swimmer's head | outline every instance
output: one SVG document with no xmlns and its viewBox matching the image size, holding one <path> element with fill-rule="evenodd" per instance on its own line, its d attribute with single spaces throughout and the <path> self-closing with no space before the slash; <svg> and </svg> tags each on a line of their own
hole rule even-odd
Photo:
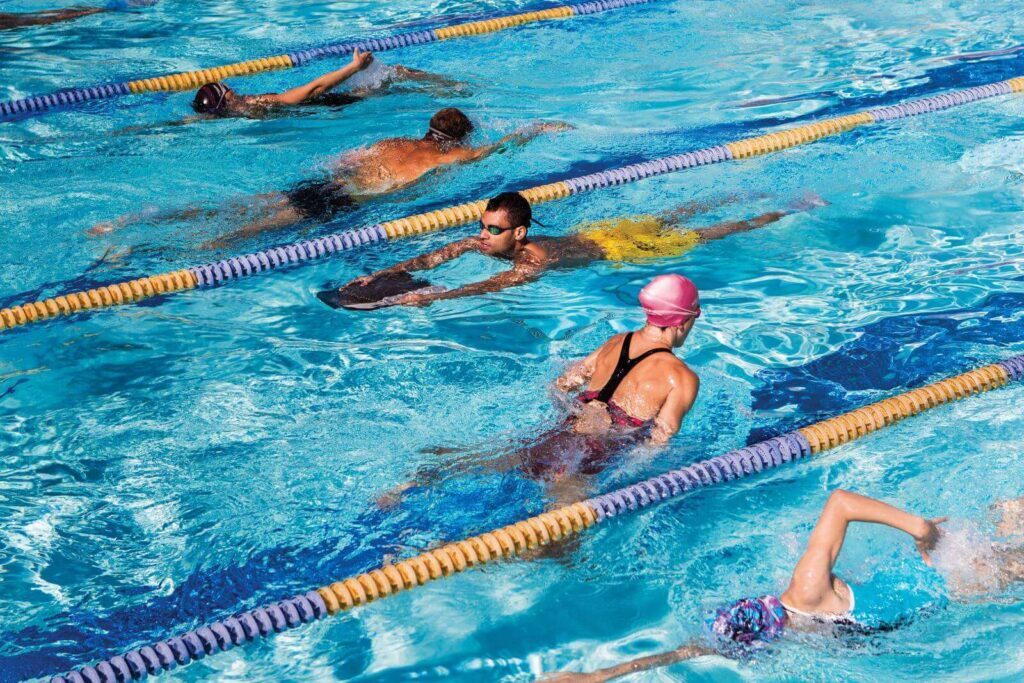
<svg viewBox="0 0 1024 683">
<path fill-rule="evenodd" d="M 192 104 L 193 109 L 200 114 L 211 114 L 215 115 L 223 112 L 227 103 L 232 99 L 234 93 L 229 87 L 222 83 L 218 82 L 204 84 L 197 92 Z"/>
<path fill-rule="evenodd" d="M 434 114 L 429 123 L 429 127 L 425 139 L 431 140 L 443 146 L 460 144 L 473 131 L 473 125 L 466 115 L 460 110 L 456 108 L 445 108 Z"/>
<path fill-rule="evenodd" d="M 728 606 L 719 608 L 710 616 L 707 625 L 713 635 L 725 640 L 748 645 L 758 641 L 769 642 L 781 636 L 787 623 L 786 611 L 776 596 L 767 595 L 759 597 L 745 598 L 737 601 Z"/>
<path fill-rule="evenodd" d="M 656 277 L 642 289 L 638 297 L 641 305 L 646 314 L 648 324 L 664 329 L 669 328 L 677 331 L 673 339 L 673 345 L 678 346 L 682 344 L 694 323 L 701 313 L 698 291 L 692 280 L 677 274 L 667 274 Z"/>
<path fill-rule="evenodd" d="M 516 243 L 524 241 L 532 221 L 532 211 L 530 203 L 521 195 L 515 192 L 504 192 L 490 199 L 481 218 L 479 238 L 481 252 L 492 255 L 503 254 L 513 251 Z"/>
</svg>

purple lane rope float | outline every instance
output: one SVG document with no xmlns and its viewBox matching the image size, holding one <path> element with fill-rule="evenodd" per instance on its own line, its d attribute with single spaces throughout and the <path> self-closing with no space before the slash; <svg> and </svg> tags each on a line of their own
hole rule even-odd
<svg viewBox="0 0 1024 683">
<path fill-rule="evenodd" d="M 461 37 L 486 34 L 535 22 L 586 15 L 650 3 L 656 0 L 597 0 L 590 2 L 559 6 L 542 10 L 494 17 L 437 28 L 374 38 L 356 40 L 209 68 L 117 83 L 65 89 L 51 94 L 34 96 L 0 103 L 0 120 L 38 115 L 89 101 L 107 99 L 134 94 L 195 89 L 209 82 L 281 69 L 298 67 L 319 59 L 347 55 L 355 50 L 381 52 L 409 46 L 425 44 Z"/>
<path fill-rule="evenodd" d="M 79 312 L 134 302 L 144 298 L 198 288 L 207 288 L 255 274 L 402 237 L 463 225 L 479 219 L 487 203 L 483 199 L 357 229 L 234 257 L 195 267 L 0 309 L 0 331 L 29 323 Z M 1024 76 L 1003 81 L 821 121 L 682 154 L 655 159 L 522 190 L 521 194 L 533 205 L 611 186 L 627 184 L 646 178 L 736 159 L 743 159 L 784 150 L 867 125 L 896 120 L 1002 95 L 1024 92 Z"/>
<path fill-rule="evenodd" d="M 645 508 L 696 489 L 716 485 L 810 457 L 937 406 L 1000 387 L 1024 379 L 1024 355 L 1017 355 L 895 396 L 773 438 L 636 483 L 614 491 L 520 521 L 496 530 L 452 543 L 410 558 L 265 606 L 237 614 L 176 636 L 52 678 L 49 683 L 118 683 L 156 675 L 249 642 L 351 609 L 480 565 L 515 557 L 526 550 L 560 541 L 608 519 Z"/>
</svg>

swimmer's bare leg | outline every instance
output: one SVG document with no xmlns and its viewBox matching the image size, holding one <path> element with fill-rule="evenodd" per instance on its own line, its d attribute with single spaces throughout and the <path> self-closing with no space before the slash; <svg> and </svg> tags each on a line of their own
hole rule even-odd
<svg viewBox="0 0 1024 683">
<path fill-rule="evenodd" d="M 45 25 L 74 20 L 83 17 L 108 11 L 107 7 L 74 7 L 60 10 L 52 10 L 30 13 L 0 13 L 0 30 L 10 29 L 40 25 Z"/>
<path fill-rule="evenodd" d="M 521 463 L 515 453 L 506 453 L 498 456 L 483 456 L 479 454 L 463 456 L 436 466 L 421 469 L 414 479 L 402 483 L 390 489 L 376 499 L 379 508 L 388 509 L 400 503 L 404 493 L 413 488 L 434 486 L 450 478 L 471 472 L 483 472 L 502 473 L 510 471 Z"/>
<path fill-rule="evenodd" d="M 702 242 L 706 242 L 723 238 L 733 234 L 745 232 L 766 226 L 779 220 L 791 213 L 787 211 L 776 211 L 763 214 L 748 220 L 722 223 L 697 231 L 698 236 Z"/>
<path fill-rule="evenodd" d="M 214 218 L 220 211 L 216 209 L 197 207 L 191 207 L 184 209 L 148 212 L 144 211 L 124 215 L 111 221 L 103 221 L 93 226 L 85 232 L 91 236 L 98 236 L 111 233 L 117 230 L 122 229 L 130 225 L 142 223 L 171 223 L 185 221 L 193 221 L 200 218 Z"/>
<path fill-rule="evenodd" d="M 708 200 L 688 202 L 662 214 L 662 217 L 667 225 L 680 228 L 683 221 L 699 214 L 706 213 L 718 208 L 736 203 L 742 198 L 739 194 L 731 194 L 724 197 L 716 198 Z"/>
<path fill-rule="evenodd" d="M 213 249 L 225 247 L 239 240 L 255 236 L 264 232 L 290 227 L 300 223 L 304 220 L 304 215 L 289 203 L 284 203 L 268 215 L 250 222 L 239 229 L 203 244 L 202 249 Z"/>
</svg>

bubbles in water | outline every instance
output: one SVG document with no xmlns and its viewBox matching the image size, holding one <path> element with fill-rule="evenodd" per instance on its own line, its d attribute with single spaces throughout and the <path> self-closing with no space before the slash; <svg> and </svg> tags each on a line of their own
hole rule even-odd
<svg viewBox="0 0 1024 683">
<path fill-rule="evenodd" d="M 1000 589 L 998 561 L 993 543 L 977 524 L 965 521 L 955 521 L 944 528 L 944 533 L 931 555 L 934 567 L 945 579 L 952 598 L 965 599 L 995 592 Z"/>
<path fill-rule="evenodd" d="M 379 59 L 375 58 L 373 62 L 364 70 L 358 72 L 349 78 L 346 82 L 347 87 L 352 90 L 373 89 L 378 89 L 394 78 L 394 67 L 383 63 Z"/>
</svg>

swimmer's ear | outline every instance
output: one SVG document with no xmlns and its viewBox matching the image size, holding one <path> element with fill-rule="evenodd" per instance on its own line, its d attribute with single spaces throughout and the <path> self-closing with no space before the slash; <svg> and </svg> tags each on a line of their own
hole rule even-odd
<svg viewBox="0 0 1024 683">
<path fill-rule="evenodd" d="M 515 229 L 513 233 L 514 237 L 517 241 L 521 241 L 526 238 L 528 229 L 524 226 L 520 226 Z"/>
</svg>

